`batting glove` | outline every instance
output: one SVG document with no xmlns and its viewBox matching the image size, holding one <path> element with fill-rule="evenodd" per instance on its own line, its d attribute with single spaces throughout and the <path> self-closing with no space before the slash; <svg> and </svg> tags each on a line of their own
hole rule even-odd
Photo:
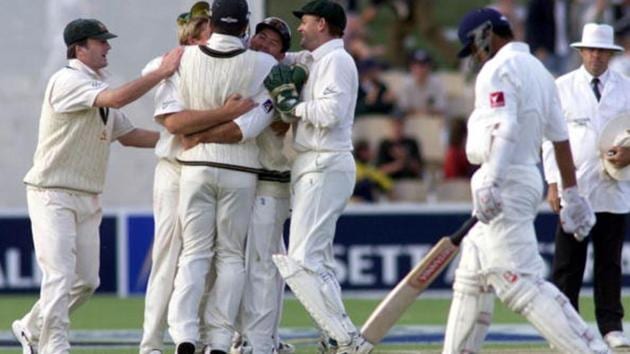
<svg viewBox="0 0 630 354">
<path fill-rule="evenodd" d="M 573 234 L 577 241 L 581 241 L 585 239 L 596 222 L 596 218 L 589 202 L 584 197 L 580 196 L 577 187 L 573 186 L 565 189 L 562 192 L 562 199 L 564 203 L 560 212 L 560 219 L 563 231 L 567 233 Z"/>
<path fill-rule="evenodd" d="M 499 215 L 502 211 L 502 200 L 498 184 L 493 182 L 484 183 L 481 187 L 475 189 L 473 193 L 473 206 L 474 208 L 473 213 L 477 216 L 478 220 L 486 224 Z"/>
</svg>

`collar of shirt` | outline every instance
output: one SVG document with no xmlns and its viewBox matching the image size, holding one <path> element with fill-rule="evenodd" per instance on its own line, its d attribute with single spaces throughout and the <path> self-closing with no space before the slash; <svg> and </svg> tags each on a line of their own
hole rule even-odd
<svg viewBox="0 0 630 354">
<path fill-rule="evenodd" d="M 509 42 L 499 49 L 495 55 L 495 57 L 499 57 L 509 52 L 517 52 L 530 53 L 530 48 L 528 44 L 522 42 L 518 42 L 512 41 L 514 42 Z"/>
<path fill-rule="evenodd" d="M 341 48 L 343 48 L 344 44 L 343 40 L 341 39 L 333 39 L 321 45 L 312 52 L 313 60 L 317 61 L 325 56 L 329 53 L 336 49 Z"/>
<path fill-rule="evenodd" d="M 226 52 L 240 49 L 244 48 L 244 44 L 241 38 L 233 36 L 223 34 L 213 33 L 208 41 L 207 46 L 215 50 L 222 52 Z"/>
<path fill-rule="evenodd" d="M 68 63 L 68 67 L 75 69 L 86 74 L 95 79 L 101 80 L 102 81 L 108 77 L 109 75 L 107 71 L 103 69 L 99 70 L 100 71 L 95 71 L 86 65 L 78 59 L 70 59 Z"/>
<path fill-rule="evenodd" d="M 579 77 L 585 82 L 590 84 L 594 76 L 589 73 L 582 64 L 579 69 L 578 68 L 580 74 Z M 600 89 L 604 87 L 610 76 L 608 68 L 605 72 L 598 77 L 600 81 L 599 80 L 599 85 Z"/>
</svg>

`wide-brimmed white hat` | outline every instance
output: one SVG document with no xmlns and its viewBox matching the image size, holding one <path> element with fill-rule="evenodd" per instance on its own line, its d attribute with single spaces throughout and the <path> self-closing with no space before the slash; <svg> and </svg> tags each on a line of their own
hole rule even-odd
<svg viewBox="0 0 630 354">
<path fill-rule="evenodd" d="M 599 148 L 600 150 L 602 163 L 605 170 L 611 177 L 617 180 L 624 181 L 630 180 L 630 165 L 620 168 L 617 167 L 605 159 L 607 152 L 614 146 L 619 146 L 630 147 L 630 112 L 627 112 L 616 117 L 607 122 L 599 137 Z"/>
<path fill-rule="evenodd" d="M 610 25 L 590 23 L 584 25 L 581 41 L 570 44 L 572 48 L 591 48 L 606 49 L 616 51 L 624 51 L 623 47 L 614 44 L 614 34 L 613 29 Z"/>
</svg>

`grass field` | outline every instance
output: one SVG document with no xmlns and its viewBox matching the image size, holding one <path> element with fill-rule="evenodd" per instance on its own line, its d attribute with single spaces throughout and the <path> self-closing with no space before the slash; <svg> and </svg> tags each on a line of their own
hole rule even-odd
<svg viewBox="0 0 630 354">
<path fill-rule="evenodd" d="M 143 315 L 143 298 L 121 299 L 109 296 L 96 296 L 71 316 L 72 330 L 119 330 L 140 333 Z M 420 298 L 400 321 L 398 325 L 423 325 L 444 326 L 448 311 L 449 299 Z M 16 347 L 11 345 L 11 338 L 6 336 L 10 330 L 10 323 L 21 316 L 28 310 L 35 300 L 33 296 L 0 296 L 0 333 L 4 333 L 0 354 L 18 354 L 22 352 Z M 285 301 L 284 315 L 281 325 L 283 329 L 298 328 L 313 328 L 310 320 L 298 302 L 292 298 Z M 541 342 L 519 344 L 503 343 L 490 344 L 484 347 L 484 352 L 503 353 L 515 353 L 519 352 L 536 353 L 549 352 L 548 346 Z M 439 343 L 417 343 L 380 345 L 374 353 L 438 353 L 440 348 Z M 363 323 L 379 300 L 346 299 L 347 310 L 357 325 Z M 512 324 L 525 323 L 522 319 L 505 308 L 500 302 L 496 304 L 493 324 Z M 127 343 L 124 347 L 111 349 L 105 348 L 75 349 L 73 353 L 131 354 L 137 352 L 136 345 Z M 315 337 L 289 341 L 296 345 L 299 354 L 315 353 Z M 594 321 L 592 298 L 582 298 L 582 311 L 586 320 L 590 322 Z M 630 309 L 630 297 L 624 299 L 624 306 Z"/>
</svg>

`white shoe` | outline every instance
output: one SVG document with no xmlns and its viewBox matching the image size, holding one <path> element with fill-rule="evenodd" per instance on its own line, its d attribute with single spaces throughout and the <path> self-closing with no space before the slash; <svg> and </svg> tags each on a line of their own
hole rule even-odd
<svg viewBox="0 0 630 354">
<path fill-rule="evenodd" d="M 277 349 L 276 350 L 277 353 L 280 354 L 291 354 L 295 353 L 295 347 L 291 344 L 284 342 L 280 341 Z"/>
<path fill-rule="evenodd" d="M 11 328 L 13 334 L 18 341 L 22 347 L 22 354 L 36 354 L 37 352 L 34 345 L 29 338 L 30 336 L 27 329 L 23 326 L 19 320 L 15 320 L 12 324 Z"/>
<path fill-rule="evenodd" d="M 369 343 L 366 339 L 361 336 L 356 336 L 349 345 L 340 346 L 335 353 L 338 354 L 366 354 L 370 353 L 373 349 L 373 345 Z"/>
<path fill-rule="evenodd" d="M 612 331 L 607 333 L 604 337 L 604 341 L 612 348 L 625 348 L 630 347 L 630 339 L 624 335 L 623 331 Z"/>
<path fill-rule="evenodd" d="M 253 353 L 253 349 L 246 340 L 241 340 L 233 344 L 230 350 L 230 354 L 251 354 Z"/>
<path fill-rule="evenodd" d="M 162 351 L 155 349 L 153 350 L 152 350 L 148 353 L 151 354 L 162 354 Z"/>
</svg>

